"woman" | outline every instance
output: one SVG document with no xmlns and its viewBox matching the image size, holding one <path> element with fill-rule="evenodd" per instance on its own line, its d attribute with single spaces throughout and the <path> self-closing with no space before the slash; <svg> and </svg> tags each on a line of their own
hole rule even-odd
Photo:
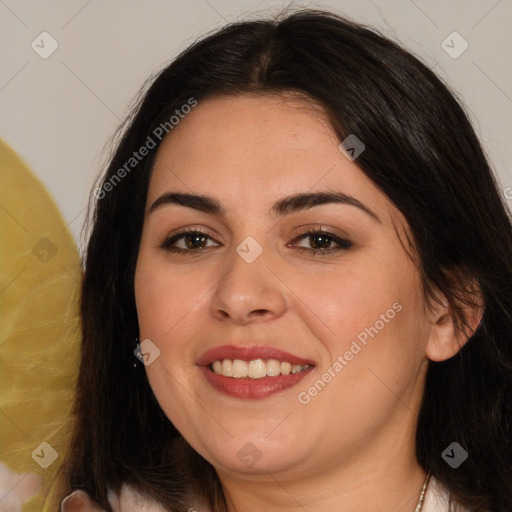
<svg viewBox="0 0 512 512">
<path fill-rule="evenodd" d="M 65 472 L 68 495 L 61 510 L 173 510 L 250 511 L 262 510 L 411 511 L 429 510 L 512 511 L 511 434 L 511 223 L 480 145 L 463 109 L 436 76 L 414 57 L 376 32 L 325 12 L 306 10 L 276 20 L 235 23 L 190 46 L 149 85 L 125 128 L 101 185 L 94 192 L 96 205 L 86 258 L 81 307 L 83 326 L 82 360 L 75 407 L 76 421 Z"/>
</svg>

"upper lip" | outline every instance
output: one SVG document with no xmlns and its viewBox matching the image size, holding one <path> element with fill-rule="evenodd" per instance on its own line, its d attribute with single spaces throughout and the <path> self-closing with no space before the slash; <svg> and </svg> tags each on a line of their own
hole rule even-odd
<svg viewBox="0 0 512 512">
<path fill-rule="evenodd" d="M 217 360 L 230 359 L 237 359 L 247 361 L 251 361 L 257 359 L 274 359 L 288 362 L 292 364 L 303 365 L 313 365 L 314 363 L 308 360 L 270 346 L 259 345 L 245 346 L 224 345 L 209 349 L 198 358 L 197 365 L 202 366 L 208 366 Z"/>
</svg>

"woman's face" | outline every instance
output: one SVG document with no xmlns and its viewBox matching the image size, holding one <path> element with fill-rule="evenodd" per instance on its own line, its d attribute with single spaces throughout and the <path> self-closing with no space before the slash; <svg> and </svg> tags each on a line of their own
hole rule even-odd
<svg viewBox="0 0 512 512">
<path fill-rule="evenodd" d="M 160 147 L 149 186 L 146 213 L 135 277 L 135 290 L 141 340 L 149 339 L 150 364 L 146 368 L 149 381 L 161 408 L 190 444 L 218 469 L 246 474 L 271 472 L 299 476 L 318 474 L 358 459 L 377 460 L 381 450 L 397 450 L 396 436 L 413 451 L 416 413 L 420 405 L 427 362 L 424 351 L 435 325 L 425 307 L 418 271 L 402 246 L 407 226 L 403 216 L 339 148 L 339 141 L 323 117 L 306 103 L 277 96 L 238 96 L 203 101 L 171 131 Z"/>
</svg>

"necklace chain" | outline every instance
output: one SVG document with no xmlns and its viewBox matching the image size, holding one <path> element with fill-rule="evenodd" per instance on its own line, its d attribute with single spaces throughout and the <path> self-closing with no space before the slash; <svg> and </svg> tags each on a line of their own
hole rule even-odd
<svg viewBox="0 0 512 512">
<path fill-rule="evenodd" d="M 421 490 L 418 502 L 415 509 L 415 512 L 420 512 L 423 510 L 423 506 L 426 492 L 430 478 L 430 472 L 427 473 L 427 474 Z"/>
</svg>

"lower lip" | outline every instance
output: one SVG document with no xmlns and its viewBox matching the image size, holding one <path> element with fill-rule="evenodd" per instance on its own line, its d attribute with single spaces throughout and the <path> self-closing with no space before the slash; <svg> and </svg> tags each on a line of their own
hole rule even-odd
<svg viewBox="0 0 512 512">
<path fill-rule="evenodd" d="M 305 370 L 298 373 L 273 377 L 265 377 L 257 379 L 224 377 L 215 373 L 208 367 L 201 366 L 200 369 L 212 387 L 221 392 L 232 397 L 247 399 L 258 399 L 265 398 L 295 386 L 313 370 L 313 366 Z"/>
</svg>

